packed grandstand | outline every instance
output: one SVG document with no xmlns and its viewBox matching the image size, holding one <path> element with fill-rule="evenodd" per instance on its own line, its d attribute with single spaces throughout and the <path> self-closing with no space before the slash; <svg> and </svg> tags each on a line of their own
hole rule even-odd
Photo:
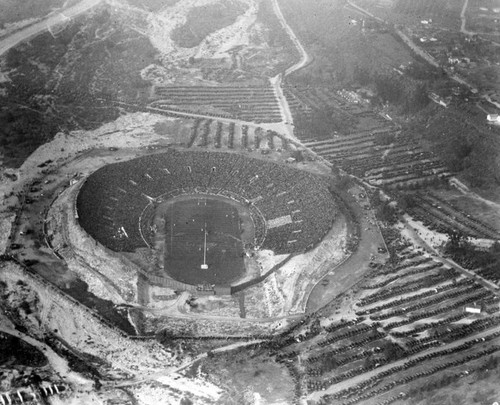
<svg viewBox="0 0 500 405">
<path fill-rule="evenodd" d="M 159 197 L 163 199 L 182 194 L 205 193 L 222 195 L 237 200 L 251 209 L 255 224 L 255 248 L 269 249 L 278 254 L 298 252 L 310 249 L 322 239 L 331 227 L 338 211 L 325 178 L 284 165 L 231 153 L 200 151 L 181 151 L 170 149 L 166 153 L 155 154 L 104 166 L 88 177 L 82 187 L 77 200 L 77 210 L 80 224 L 93 238 L 114 251 L 133 251 L 138 248 L 149 247 L 148 238 L 141 230 L 141 218 L 148 207 L 153 206 L 152 201 Z"/>
</svg>

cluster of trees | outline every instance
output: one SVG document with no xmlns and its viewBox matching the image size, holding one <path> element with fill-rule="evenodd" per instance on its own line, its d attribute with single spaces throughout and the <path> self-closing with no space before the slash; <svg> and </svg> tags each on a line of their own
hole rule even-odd
<svg viewBox="0 0 500 405">
<path fill-rule="evenodd" d="M 355 123 L 355 118 L 337 109 L 326 106 L 320 109 L 314 110 L 307 114 L 301 113 L 297 114 L 294 118 L 294 123 L 296 130 L 300 133 L 309 134 L 317 138 L 322 139 L 330 138 L 333 132 L 337 132 L 344 133 L 349 131 Z"/>
<path fill-rule="evenodd" d="M 451 107 L 447 109 L 433 104 L 416 115 L 404 128 L 405 133 L 416 139 L 422 139 L 431 144 L 433 152 L 437 154 L 451 171 L 460 174 L 462 179 L 473 187 L 485 188 L 500 185 L 500 154 L 498 146 L 498 133 L 495 128 L 486 126 L 484 116 L 480 117 L 473 116 L 465 109 L 461 108 L 457 111 Z"/>
<path fill-rule="evenodd" d="M 406 114 L 412 114 L 419 111 L 428 105 L 430 101 L 428 95 L 428 85 L 425 81 L 416 85 L 408 85 L 407 80 L 396 79 L 392 76 L 384 75 L 377 75 L 372 78 L 379 100 L 383 103 L 388 103 L 399 107 L 401 113 Z"/>
<path fill-rule="evenodd" d="M 36 37 L 29 43 L 12 48 L 6 55 L 6 68 L 9 72 L 9 81 L 2 84 L 3 92 L 0 96 L 0 152 L 4 155 L 5 165 L 17 167 L 40 145 L 50 140 L 57 132 L 78 129 L 94 129 L 106 122 L 117 119 L 119 110 L 111 104 L 111 100 L 119 97 L 138 98 L 143 87 L 150 84 L 140 77 L 139 71 L 154 61 L 156 51 L 146 37 L 137 37 L 137 32 L 126 26 L 120 16 L 104 6 L 90 18 L 80 18 L 73 21 L 55 37 L 47 32 Z M 106 36 L 99 37 L 95 34 L 103 27 L 114 27 L 106 32 Z"/>
<path fill-rule="evenodd" d="M 459 231 L 452 230 L 448 232 L 449 239 L 445 247 L 445 253 L 452 257 L 457 262 L 467 268 L 476 269 L 487 267 L 492 268 L 496 268 L 500 276 L 500 243 L 496 242 L 487 250 L 477 248 L 468 240 L 467 236 Z"/>
</svg>

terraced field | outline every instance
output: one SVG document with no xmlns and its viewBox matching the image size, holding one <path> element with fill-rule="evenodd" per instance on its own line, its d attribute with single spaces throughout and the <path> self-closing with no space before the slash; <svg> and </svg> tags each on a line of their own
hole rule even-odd
<svg viewBox="0 0 500 405">
<path fill-rule="evenodd" d="M 399 131 L 390 128 L 367 131 L 347 136 L 337 136 L 330 140 L 319 141 L 310 140 L 303 143 L 319 155 L 351 174 L 355 175 L 373 184 L 393 189 L 406 188 L 425 185 L 450 176 L 452 174 L 437 157 L 430 152 L 425 150 L 415 141 L 408 137 L 403 136 Z M 394 138 L 393 142 L 387 145 L 380 145 L 380 139 L 383 135 Z"/>
<path fill-rule="evenodd" d="M 250 87 L 228 86 L 213 87 L 195 86 L 168 86 L 168 87 L 155 87 L 155 100 L 150 106 L 155 108 L 188 112 L 200 113 L 217 117 L 232 118 L 250 122 L 278 122 L 282 121 L 281 112 L 274 91 L 272 87 Z"/>
</svg>

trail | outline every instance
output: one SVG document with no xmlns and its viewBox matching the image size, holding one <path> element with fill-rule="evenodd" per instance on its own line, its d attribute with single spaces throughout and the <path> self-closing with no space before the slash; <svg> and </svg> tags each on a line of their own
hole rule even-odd
<svg viewBox="0 0 500 405">
<path fill-rule="evenodd" d="M 300 57 L 299 61 L 285 71 L 270 79 L 271 84 L 275 91 L 284 120 L 283 124 L 285 131 L 292 140 L 299 141 L 294 135 L 293 128 L 293 117 L 287 100 L 283 93 L 282 84 L 282 80 L 284 76 L 287 76 L 310 63 L 311 59 L 289 25 L 287 23 L 282 13 L 277 0 L 272 1 L 274 11 L 280 22 L 282 27 L 286 32 L 300 53 Z"/>
<path fill-rule="evenodd" d="M 48 16 L 43 20 L 20 30 L 5 38 L 0 41 L 0 56 L 10 49 L 23 42 L 28 40 L 58 24 L 66 23 L 69 19 L 89 10 L 102 2 L 102 0 L 82 0 L 82 1 L 68 8 L 61 10 L 57 14 Z"/>
<path fill-rule="evenodd" d="M 147 373 L 138 375 L 134 378 L 129 380 L 123 381 L 117 383 L 113 381 L 107 382 L 103 382 L 103 385 L 117 387 L 125 387 L 139 384 L 147 381 L 154 380 L 160 377 L 172 375 L 180 372 L 201 360 L 208 357 L 208 351 L 197 356 L 188 362 L 181 365 L 175 368 L 171 368 L 160 372 L 148 374 Z M 229 344 L 229 345 L 214 349 L 209 352 L 213 353 L 219 353 L 233 350 L 238 348 L 263 342 L 265 340 L 251 340 L 253 341 L 240 342 Z"/>
<path fill-rule="evenodd" d="M 461 12 L 460 16 L 461 20 L 461 27 L 460 31 L 465 34 L 468 35 L 473 35 L 474 33 L 470 31 L 467 31 L 465 27 L 466 27 L 466 19 L 465 14 L 468 6 L 469 0 L 465 0 Z"/>
</svg>

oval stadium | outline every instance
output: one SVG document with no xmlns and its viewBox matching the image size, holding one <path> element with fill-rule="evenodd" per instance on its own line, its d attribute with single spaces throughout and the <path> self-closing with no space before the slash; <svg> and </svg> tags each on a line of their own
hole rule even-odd
<svg viewBox="0 0 500 405">
<path fill-rule="evenodd" d="M 143 249 L 156 251 L 164 276 L 189 285 L 233 285 L 245 277 L 244 256 L 250 256 L 257 250 L 269 250 L 277 254 L 301 253 L 309 250 L 322 240 L 333 224 L 338 211 L 329 189 L 327 180 L 321 176 L 280 164 L 231 153 L 199 151 L 182 151 L 170 149 L 166 153 L 154 154 L 104 166 L 89 176 L 82 187 L 77 199 L 77 211 L 80 224 L 87 233 L 101 244 L 115 252 L 132 252 Z"/>
</svg>

